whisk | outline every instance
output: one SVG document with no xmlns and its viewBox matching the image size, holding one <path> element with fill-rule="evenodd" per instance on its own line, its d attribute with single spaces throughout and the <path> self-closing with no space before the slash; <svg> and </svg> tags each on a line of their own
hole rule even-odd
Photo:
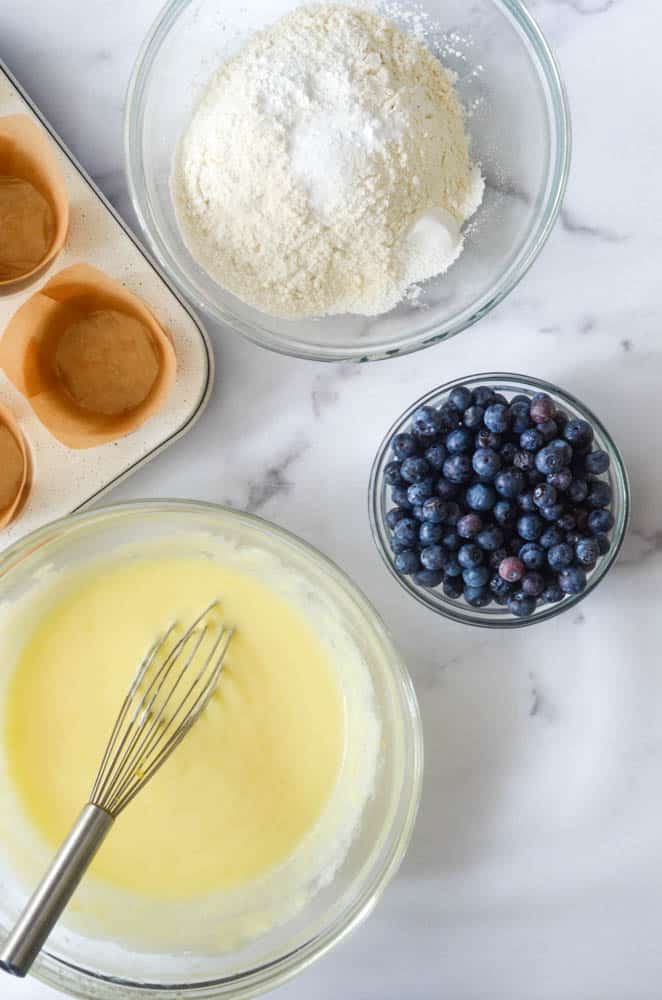
<svg viewBox="0 0 662 1000">
<path fill-rule="evenodd" d="M 169 757 L 204 711 L 216 687 L 233 633 L 218 621 L 219 601 L 213 601 L 180 636 L 181 628 L 176 622 L 151 647 L 142 661 L 122 705 L 101 761 L 89 800 L 22 913 L 0 953 L 0 969 L 20 978 L 26 975 L 92 861 L 114 821 Z"/>
</svg>

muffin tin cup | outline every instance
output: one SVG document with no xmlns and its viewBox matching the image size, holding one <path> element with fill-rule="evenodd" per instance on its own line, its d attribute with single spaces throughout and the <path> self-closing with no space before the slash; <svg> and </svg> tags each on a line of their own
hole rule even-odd
<svg viewBox="0 0 662 1000">
<path fill-rule="evenodd" d="M 508 373 L 484 373 L 454 380 L 432 390 L 412 404 L 394 423 L 387 432 L 379 448 L 371 470 L 369 489 L 369 513 L 372 533 L 379 552 L 389 571 L 403 588 L 421 604 L 438 614 L 463 624 L 489 628 L 522 628 L 553 618 L 574 607 L 591 593 L 605 576 L 617 558 L 627 530 L 630 514 L 630 490 L 627 472 L 618 448 L 602 423 L 585 405 L 566 391 L 551 383 L 525 375 Z M 610 535 L 611 547 L 588 575 L 587 586 L 581 594 L 566 597 L 558 603 L 538 606 L 532 616 L 516 618 L 505 608 L 495 605 L 479 608 L 472 607 L 461 598 L 456 600 L 448 598 L 440 588 L 424 588 L 397 572 L 389 542 L 390 533 L 384 517 L 391 506 L 390 491 L 384 479 L 384 468 L 391 459 L 390 444 L 394 435 L 408 429 L 414 411 L 423 404 L 438 406 L 445 401 L 452 390 L 461 385 L 474 389 L 483 384 L 508 396 L 523 393 L 530 396 L 537 392 L 546 392 L 572 417 L 584 418 L 593 426 L 596 446 L 608 453 L 610 460 L 608 478 L 613 494 L 611 509 L 615 523 Z"/>
</svg>

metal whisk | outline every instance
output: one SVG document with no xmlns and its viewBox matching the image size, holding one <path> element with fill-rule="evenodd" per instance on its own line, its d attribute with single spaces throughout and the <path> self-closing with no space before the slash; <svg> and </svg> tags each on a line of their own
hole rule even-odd
<svg viewBox="0 0 662 1000">
<path fill-rule="evenodd" d="M 216 687 L 233 633 L 218 621 L 219 601 L 213 601 L 180 636 L 181 628 L 175 623 L 150 648 L 140 665 L 120 710 L 103 756 L 89 800 L 20 917 L 0 953 L 0 968 L 18 977 L 25 976 L 88 868 L 115 819 L 145 785 L 180 743 L 205 709 Z"/>
</svg>

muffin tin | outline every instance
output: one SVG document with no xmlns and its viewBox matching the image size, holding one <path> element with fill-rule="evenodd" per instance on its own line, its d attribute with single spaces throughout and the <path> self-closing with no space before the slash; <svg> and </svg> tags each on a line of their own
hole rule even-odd
<svg viewBox="0 0 662 1000">
<path fill-rule="evenodd" d="M 18 517 L 0 532 L 1 549 L 39 526 L 90 504 L 189 429 L 200 414 L 209 398 L 213 380 L 213 355 L 209 341 L 201 326 L 168 284 L 105 199 L 0 60 L 0 120 L 17 115 L 27 116 L 47 141 L 66 186 L 69 205 L 68 233 L 60 251 L 21 282 L 0 285 L 0 337 L 27 302 L 63 272 L 75 265 L 97 269 L 143 302 L 169 336 L 176 354 L 176 371 L 172 387 L 161 409 L 126 436 L 92 447 L 72 448 L 56 439 L 38 418 L 29 401 L 4 371 L 0 371 L 0 404 L 12 414 L 27 444 L 32 487 Z"/>
</svg>

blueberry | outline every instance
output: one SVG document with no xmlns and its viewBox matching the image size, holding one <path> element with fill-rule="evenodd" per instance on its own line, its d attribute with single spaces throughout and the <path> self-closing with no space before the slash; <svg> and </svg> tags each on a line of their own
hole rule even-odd
<svg viewBox="0 0 662 1000">
<path fill-rule="evenodd" d="M 433 496 L 434 490 L 434 481 L 431 479 L 426 479 L 422 481 L 413 483 L 408 487 L 407 494 L 409 500 L 412 505 L 421 505 L 429 498 Z"/>
<path fill-rule="evenodd" d="M 587 455 L 584 460 L 586 471 L 594 475 L 599 475 L 604 473 L 608 470 L 610 463 L 609 455 L 604 450 L 596 450 Z"/>
<path fill-rule="evenodd" d="M 497 523 L 503 527 L 514 524 L 518 513 L 516 504 L 513 500 L 505 499 L 499 499 L 494 506 L 494 518 Z"/>
<path fill-rule="evenodd" d="M 564 532 L 559 529 L 557 525 L 551 525 L 553 526 L 546 527 L 539 539 L 539 544 L 545 549 L 550 549 L 553 547 L 562 543 L 564 539 Z"/>
<path fill-rule="evenodd" d="M 494 391 L 492 395 L 491 403 L 499 403 L 508 406 L 509 402 L 505 396 L 501 393 Z"/>
<path fill-rule="evenodd" d="M 507 596 L 512 593 L 513 585 L 505 580 L 497 573 L 491 577 L 489 584 L 490 591 L 495 595 Z"/>
<path fill-rule="evenodd" d="M 500 549 L 504 540 L 503 532 L 496 525 L 489 525 L 476 535 L 476 541 L 480 548 L 488 552 L 494 552 Z"/>
<path fill-rule="evenodd" d="M 454 454 L 467 453 L 472 450 L 474 442 L 474 435 L 466 428 L 457 428 L 449 433 L 446 439 L 446 448 L 448 452 Z"/>
<path fill-rule="evenodd" d="M 565 509 L 563 503 L 557 503 L 541 508 L 540 511 L 541 516 L 548 522 L 557 522 L 563 515 Z"/>
<path fill-rule="evenodd" d="M 473 430 L 475 430 L 482 425 L 485 409 L 480 405 L 472 405 L 464 411 L 463 418 L 464 427 Z"/>
<path fill-rule="evenodd" d="M 393 530 L 398 522 L 409 515 L 409 512 L 405 509 L 399 507 L 395 507 L 390 509 L 385 516 L 385 521 L 389 529 Z"/>
<path fill-rule="evenodd" d="M 387 484 L 393 486 L 403 485 L 404 481 L 401 474 L 401 463 L 397 461 L 391 461 L 384 467 L 384 479 Z"/>
<path fill-rule="evenodd" d="M 425 452 L 424 456 L 431 469 L 438 472 L 442 469 L 444 461 L 446 457 L 446 450 L 443 444 L 439 443 L 430 446 Z"/>
<path fill-rule="evenodd" d="M 533 570 L 527 572 L 522 579 L 521 584 L 521 589 L 527 596 L 536 597 L 541 595 L 545 588 L 545 580 L 542 574 Z"/>
<path fill-rule="evenodd" d="M 606 510 L 595 510 L 590 513 L 588 517 L 588 528 L 594 535 L 603 534 L 610 531 L 614 525 L 614 518 L 610 511 Z"/>
<path fill-rule="evenodd" d="M 527 541 L 534 541 L 538 539 L 544 529 L 544 525 L 540 515 L 533 513 L 528 513 L 521 516 L 517 522 L 517 531 L 520 537 Z"/>
<path fill-rule="evenodd" d="M 494 507 L 497 497 L 495 489 L 492 485 L 483 483 L 474 483 L 467 489 L 465 498 L 467 504 L 471 509 L 483 511 L 490 510 Z"/>
<path fill-rule="evenodd" d="M 533 498 L 535 505 L 542 508 L 555 504 L 557 500 L 557 491 L 555 487 L 545 482 L 535 487 L 533 493 Z"/>
<path fill-rule="evenodd" d="M 462 568 L 455 553 L 449 553 L 445 566 L 445 573 L 446 577 L 457 577 L 461 576 Z"/>
<path fill-rule="evenodd" d="M 431 496 L 423 503 L 422 508 L 423 520 L 438 525 L 445 521 L 448 514 L 449 503 L 436 496 Z"/>
<path fill-rule="evenodd" d="M 410 508 L 413 506 L 409 501 L 407 493 L 408 489 L 405 485 L 393 487 L 391 491 L 391 500 L 401 508 Z"/>
<path fill-rule="evenodd" d="M 512 614 L 518 617 L 527 617 L 533 614 L 536 608 L 536 598 L 528 595 L 521 591 L 518 591 L 510 596 L 507 602 L 507 607 Z"/>
<path fill-rule="evenodd" d="M 525 513 L 533 513 L 537 512 L 537 509 L 532 491 L 524 491 L 518 496 L 517 501 L 519 509 Z"/>
<path fill-rule="evenodd" d="M 554 546 L 548 550 L 547 558 L 550 566 L 553 570 L 558 571 L 562 570 L 571 565 L 574 559 L 574 551 L 572 546 L 566 542 L 563 542 Z"/>
<path fill-rule="evenodd" d="M 452 551 L 456 551 L 462 546 L 462 540 L 455 530 L 450 530 L 444 534 L 441 540 L 444 547 Z"/>
<path fill-rule="evenodd" d="M 601 533 L 594 536 L 596 541 L 598 545 L 599 554 L 602 555 L 606 554 L 609 550 L 610 546 L 610 538 L 605 534 Z"/>
<path fill-rule="evenodd" d="M 589 482 L 589 488 L 587 498 L 587 502 L 591 508 L 604 508 L 608 506 L 612 499 L 612 491 L 609 483 L 601 480 L 593 480 Z"/>
<path fill-rule="evenodd" d="M 470 406 L 472 401 L 472 392 L 466 386 L 458 386 L 449 393 L 449 400 L 458 411 L 462 412 Z"/>
<path fill-rule="evenodd" d="M 522 561 L 528 570 L 538 570 L 544 568 L 547 562 L 546 551 L 541 545 L 535 542 L 527 542 L 521 548 L 519 552 L 519 557 Z"/>
<path fill-rule="evenodd" d="M 565 492 L 569 487 L 573 479 L 572 473 L 569 468 L 563 468 L 557 471 L 547 474 L 546 481 L 560 492 Z"/>
<path fill-rule="evenodd" d="M 396 554 L 405 550 L 411 548 L 411 545 L 400 541 L 392 534 L 388 542 L 392 551 Z"/>
<path fill-rule="evenodd" d="M 567 491 L 569 499 L 576 504 L 580 504 L 585 500 L 588 493 L 588 485 L 586 481 L 582 479 L 573 479 L 570 483 Z"/>
<path fill-rule="evenodd" d="M 461 578 L 446 575 L 443 580 L 443 591 L 445 596 L 453 600 L 460 598 L 463 592 L 463 582 Z"/>
<path fill-rule="evenodd" d="M 502 435 L 491 431 L 486 427 L 481 427 L 476 433 L 474 441 L 476 448 L 489 448 L 496 450 L 500 448 L 502 444 Z"/>
<path fill-rule="evenodd" d="M 516 497 L 523 491 L 525 484 L 524 475 L 518 470 L 512 469 L 500 471 L 495 478 L 495 486 L 498 493 L 503 496 L 510 499 Z"/>
<path fill-rule="evenodd" d="M 414 456 L 406 459 L 401 463 L 400 470 L 403 481 L 411 484 L 417 482 L 423 481 L 429 477 L 431 470 L 427 461 L 421 457 Z"/>
<path fill-rule="evenodd" d="M 488 567 L 482 565 L 463 570 L 462 577 L 466 587 L 477 588 L 483 587 L 487 584 L 490 577 L 490 573 Z"/>
<path fill-rule="evenodd" d="M 482 530 L 483 526 L 482 520 L 478 514 L 474 513 L 468 513 L 460 518 L 456 525 L 457 534 L 462 538 L 467 539 L 472 539 Z"/>
<path fill-rule="evenodd" d="M 589 531 L 588 524 L 588 519 L 590 512 L 587 508 L 581 507 L 575 507 L 573 516 L 575 528 L 584 534 Z"/>
<path fill-rule="evenodd" d="M 467 455 L 461 454 L 455 454 L 445 460 L 443 467 L 443 476 L 450 481 L 458 484 L 467 482 L 471 479 L 472 471 L 471 460 Z"/>
<path fill-rule="evenodd" d="M 489 604 L 491 600 L 491 595 L 485 586 L 479 587 L 470 587 L 465 585 L 464 593 L 464 597 L 467 603 L 471 606 L 480 608 Z"/>
<path fill-rule="evenodd" d="M 520 448 L 515 454 L 513 458 L 513 465 L 517 468 L 527 473 L 535 469 L 535 453 L 521 449 Z"/>
<path fill-rule="evenodd" d="M 490 481 L 494 479 L 501 466 L 501 459 L 497 452 L 490 448 L 479 448 L 473 453 L 472 463 L 473 469 L 477 476 L 483 480 Z"/>
<path fill-rule="evenodd" d="M 570 567 L 562 570 L 559 574 L 559 586 L 564 593 L 573 595 L 581 593 L 584 589 L 586 585 L 586 573 L 581 567 Z"/>
<path fill-rule="evenodd" d="M 488 558 L 488 563 L 491 569 L 497 570 L 503 559 L 507 558 L 509 554 L 507 549 L 504 546 L 489 553 Z"/>
<path fill-rule="evenodd" d="M 436 482 L 436 491 L 440 498 L 445 500 L 449 500 L 455 497 L 458 492 L 458 485 L 447 480 L 442 477 Z"/>
<path fill-rule="evenodd" d="M 498 572 L 502 579 L 510 583 L 518 582 L 524 576 L 525 570 L 525 566 L 521 559 L 516 556 L 510 556 L 503 560 L 499 567 Z"/>
<path fill-rule="evenodd" d="M 510 401 L 511 405 L 516 404 L 524 404 L 527 409 L 527 413 L 531 401 L 529 397 L 525 394 L 520 393 L 513 396 Z"/>
<path fill-rule="evenodd" d="M 577 543 L 584 537 L 582 533 L 577 530 L 573 530 L 575 531 L 570 531 L 565 534 L 565 542 L 574 550 Z"/>
<path fill-rule="evenodd" d="M 549 420 L 537 425 L 537 429 L 542 437 L 544 442 L 550 442 L 558 436 L 559 432 L 559 426 L 555 420 Z"/>
<path fill-rule="evenodd" d="M 586 568 L 593 568 L 600 554 L 599 546 L 597 540 L 593 537 L 584 537 L 579 540 L 575 547 L 575 553 L 577 561 L 580 565 Z"/>
<path fill-rule="evenodd" d="M 414 412 L 411 423 L 414 431 L 420 439 L 431 438 L 435 437 L 442 429 L 442 421 L 439 413 L 434 407 L 427 405 L 423 405 Z"/>
<path fill-rule="evenodd" d="M 393 536 L 396 541 L 408 548 L 413 548 L 416 544 L 418 538 L 419 526 L 416 520 L 411 517 L 406 517 L 398 521 L 393 530 Z"/>
<path fill-rule="evenodd" d="M 413 507 L 412 512 L 413 516 L 420 522 L 424 521 L 423 510 L 422 505 L 417 505 Z"/>
<path fill-rule="evenodd" d="M 502 606 L 506 606 L 509 598 L 509 594 L 493 594 L 492 597 L 495 604 Z"/>
<path fill-rule="evenodd" d="M 457 557 L 460 566 L 464 569 L 472 568 L 481 564 L 483 560 L 483 552 L 476 544 L 470 543 L 464 543 L 458 552 Z"/>
<path fill-rule="evenodd" d="M 574 530 L 577 526 L 577 521 L 575 515 L 569 512 L 566 512 L 556 519 L 557 526 L 561 531 L 566 532 Z"/>
<path fill-rule="evenodd" d="M 443 528 L 438 524 L 424 521 L 421 525 L 419 531 L 419 540 L 422 546 L 429 546 L 441 542 L 443 535 Z"/>
<path fill-rule="evenodd" d="M 431 588 L 435 587 L 442 583 L 443 577 L 443 572 L 424 569 L 413 574 L 412 578 L 414 583 L 420 586 Z"/>
<path fill-rule="evenodd" d="M 418 553 L 409 547 L 397 553 L 394 560 L 394 566 L 398 573 L 405 575 L 409 575 L 416 572 L 421 568 Z"/>
<path fill-rule="evenodd" d="M 530 428 L 522 432 L 519 439 L 520 447 L 526 451 L 536 452 L 543 446 L 543 438 L 539 431 L 534 428 Z"/>
<path fill-rule="evenodd" d="M 419 555 L 420 561 L 424 568 L 429 570 L 438 571 L 443 570 L 447 557 L 447 552 L 439 545 L 435 544 L 422 548 Z"/>
<path fill-rule="evenodd" d="M 493 402 L 494 394 L 493 390 L 489 387 L 485 386 L 480 386 L 473 390 L 472 397 L 474 403 L 482 407 L 486 407 Z"/>
<path fill-rule="evenodd" d="M 517 447 L 511 442 L 506 442 L 501 447 L 500 453 L 503 466 L 513 465 L 514 457 L 517 453 Z"/>
<path fill-rule="evenodd" d="M 530 414 L 531 418 L 535 424 L 541 424 L 554 418 L 556 414 L 556 405 L 553 399 L 547 393 L 537 393 L 531 398 L 530 409 Z"/>
<path fill-rule="evenodd" d="M 563 590 L 561 588 L 557 583 L 550 583 L 543 592 L 541 596 L 541 601 L 543 604 L 556 603 L 561 600 L 564 596 Z"/>
<path fill-rule="evenodd" d="M 403 460 L 416 454 L 418 449 L 418 444 L 414 437 L 409 433 L 398 433 L 393 439 L 391 443 L 391 447 L 397 458 Z"/>
<path fill-rule="evenodd" d="M 563 436 L 572 446 L 574 451 L 579 452 L 590 449 L 594 434 L 593 429 L 589 423 L 582 419 L 577 418 L 569 420 L 565 425 L 563 431 Z"/>
<path fill-rule="evenodd" d="M 491 431 L 495 433 L 503 433 L 508 429 L 509 421 L 509 414 L 508 407 L 501 403 L 492 403 L 486 408 L 483 419 L 485 426 Z"/>
<path fill-rule="evenodd" d="M 538 452 L 536 456 L 536 466 L 539 471 L 546 475 L 558 471 L 569 463 L 571 455 L 570 452 L 570 446 L 565 442 L 560 443 L 566 447 L 562 448 L 555 445 L 555 442 L 551 442 Z"/>
<path fill-rule="evenodd" d="M 526 430 L 531 427 L 531 420 L 529 414 L 529 400 L 514 399 L 511 403 L 509 409 L 509 418 L 512 432 L 516 434 L 520 435 Z"/>
</svg>

